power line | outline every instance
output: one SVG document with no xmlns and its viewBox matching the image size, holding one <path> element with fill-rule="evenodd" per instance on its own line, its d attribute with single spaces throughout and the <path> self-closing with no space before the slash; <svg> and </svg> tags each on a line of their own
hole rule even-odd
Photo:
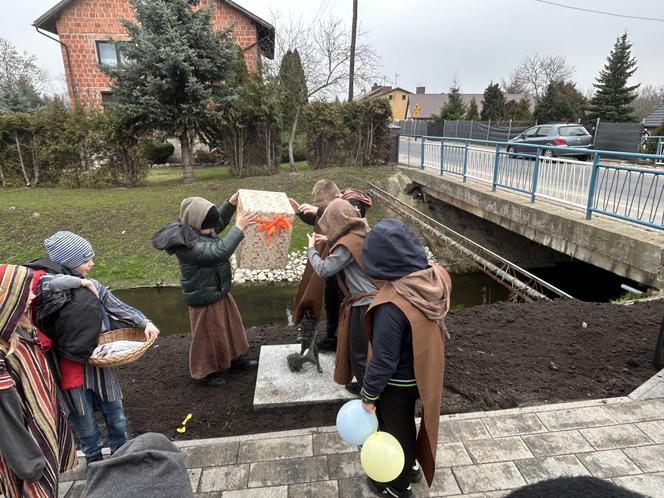
<svg viewBox="0 0 664 498">
<path fill-rule="evenodd" d="M 620 14 L 610 12 L 588 9 L 567 5 L 554 2 L 546 0 L 534 0 L 537 2 L 551 5 L 572 10 L 582 11 L 586 12 L 599 14 L 611 16 L 616 17 L 650 21 L 664 22 L 664 19 L 660 18 L 655 18 L 636 16 Z"/>
</svg>

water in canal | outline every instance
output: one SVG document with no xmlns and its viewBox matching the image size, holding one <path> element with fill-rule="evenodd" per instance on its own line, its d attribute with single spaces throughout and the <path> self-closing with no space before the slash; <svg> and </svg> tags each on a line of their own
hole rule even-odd
<svg viewBox="0 0 664 498">
<path fill-rule="evenodd" d="M 232 294 L 239 308 L 246 327 L 269 324 L 279 324 L 288 325 L 291 321 L 292 302 L 297 292 L 297 285 L 268 285 L 236 286 L 232 288 Z M 164 335 L 189 332 L 188 312 L 183 300 L 180 288 L 138 288 L 114 291 L 116 295 L 125 302 L 141 310 L 157 324 Z M 452 297 L 452 307 L 466 307 L 506 300 L 509 292 L 483 273 L 452 275 L 453 288 Z"/>
</svg>

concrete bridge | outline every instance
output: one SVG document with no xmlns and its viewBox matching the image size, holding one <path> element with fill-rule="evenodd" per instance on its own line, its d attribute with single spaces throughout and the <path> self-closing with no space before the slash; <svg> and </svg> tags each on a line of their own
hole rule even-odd
<svg viewBox="0 0 664 498">
<path fill-rule="evenodd" d="M 440 175 L 431 171 L 401 166 L 402 171 L 414 183 L 420 185 L 425 193 L 445 203 L 463 210 L 567 255 L 656 289 L 664 290 L 664 231 L 598 215 L 588 220 L 582 210 L 550 202 L 532 203 L 529 197 L 512 191 L 500 190 L 493 191 L 491 185 L 450 175 Z"/>
</svg>

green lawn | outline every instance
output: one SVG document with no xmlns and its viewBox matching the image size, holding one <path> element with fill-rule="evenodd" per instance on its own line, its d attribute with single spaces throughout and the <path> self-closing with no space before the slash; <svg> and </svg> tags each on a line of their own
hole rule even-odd
<svg viewBox="0 0 664 498">
<path fill-rule="evenodd" d="M 309 202 L 312 185 L 321 178 L 331 178 L 342 188 L 348 186 L 365 188 L 368 181 L 379 182 L 395 171 L 391 167 L 355 168 L 332 168 L 321 170 L 309 170 L 305 163 L 298 163 L 298 174 L 283 172 L 274 176 L 259 176 L 240 179 L 232 179 L 226 167 L 195 168 L 196 183 L 186 186 L 182 185 L 180 168 L 153 169 L 142 188 L 112 188 L 96 190 L 74 190 L 59 188 L 21 188 L 0 190 L 0 262 L 19 263 L 44 255 L 43 240 L 59 229 L 68 229 L 89 239 L 96 251 L 95 266 L 91 276 L 115 288 L 138 286 L 151 286 L 161 282 L 167 285 L 176 285 L 179 281 L 179 273 L 176 259 L 152 248 L 151 238 L 154 233 L 178 216 L 181 199 L 190 196 L 202 196 L 218 204 L 240 188 L 244 188 L 285 192 L 296 199 Z M 291 249 L 302 248 L 306 245 L 306 233 L 311 228 L 297 220 L 294 227 Z M 376 208 L 369 211 L 369 221 L 372 225 L 383 216 Z M 288 171 L 288 165 L 282 165 L 282 171 Z"/>
</svg>

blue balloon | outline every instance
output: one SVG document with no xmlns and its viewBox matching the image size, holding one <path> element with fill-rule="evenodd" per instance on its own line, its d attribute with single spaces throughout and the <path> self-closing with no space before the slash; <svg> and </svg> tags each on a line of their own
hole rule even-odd
<svg viewBox="0 0 664 498">
<path fill-rule="evenodd" d="M 356 399 L 345 403 L 338 412 L 336 420 L 336 425 L 339 436 L 346 442 L 353 445 L 362 445 L 370 435 L 377 431 L 378 427 L 378 421 L 375 414 L 370 414 L 362 408 L 361 401 Z"/>
</svg>

